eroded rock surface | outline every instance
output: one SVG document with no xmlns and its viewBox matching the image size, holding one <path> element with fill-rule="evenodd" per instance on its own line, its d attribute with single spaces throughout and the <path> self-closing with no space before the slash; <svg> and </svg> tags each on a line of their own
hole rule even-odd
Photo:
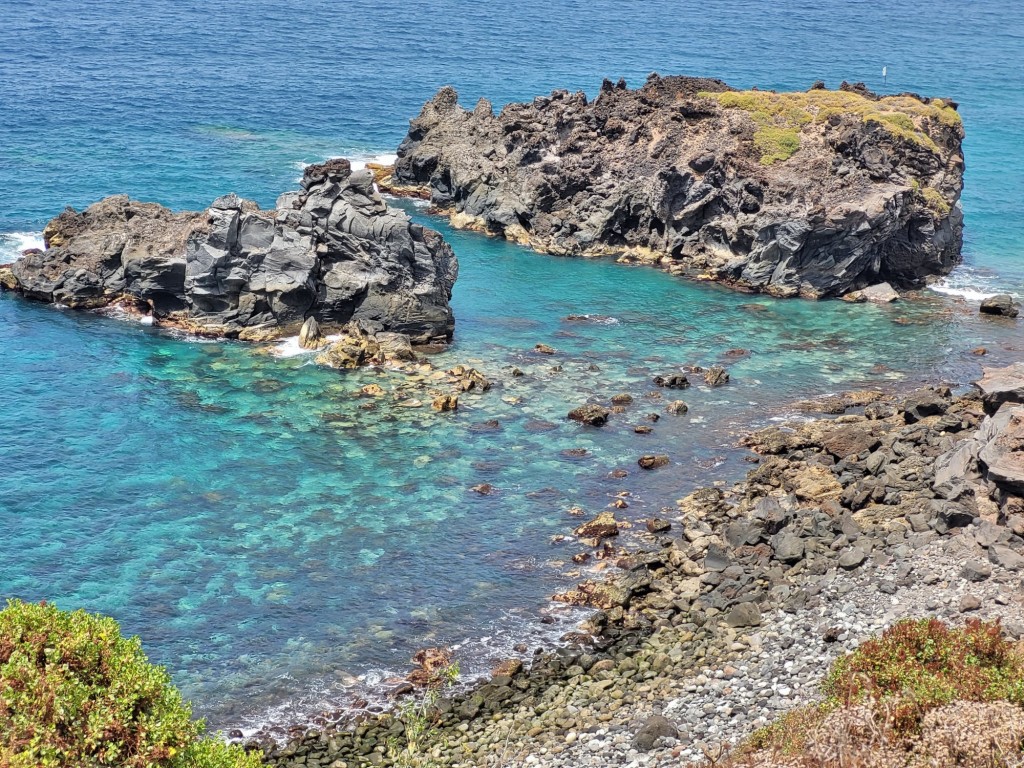
<svg viewBox="0 0 1024 768">
<path fill-rule="evenodd" d="M 80 212 L 68 208 L 44 229 L 45 250 L 29 250 L 11 268 L 15 288 L 27 297 L 77 308 L 97 308 L 129 298 L 159 320 L 201 333 L 248 338 L 298 331 L 308 317 L 327 327 L 338 327 L 352 321 L 370 323 L 384 331 L 401 333 L 420 343 L 450 338 L 455 324 L 448 300 L 457 275 L 457 259 L 439 233 L 414 224 L 404 212 L 388 208 L 376 189 L 370 172 L 352 171 L 348 162 L 340 159 L 306 168 L 301 190 L 280 196 L 276 210 L 267 211 L 233 194 L 222 196 L 203 212 L 175 213 L 159 205 L 134 201 L 123 195 L 107 198 Z"/>
<path fill-rule="evenodd" d="M 557 91 L 528 103 L 508 104 L 497 115 L 485 99 L 471 111 L 458 106 L 456 90 L 446 86 L 424 106 L 398 151 L 392 178 L 379 177 L 398 194 L 429 194 L 435 206 L 450 214 L 453 225 L 484 230 L 553 254 L 610 255 L 657 264 L 670 271 L 776 295 L 833 296 L 885 282 L 896 288 L 917 287 L 929 276 L 947 273 L 960 261 L 962 218 L 959 202 L 963 178 L 962 125 L 953 103 L 909 94 L 879 97 L 860 86 L 785 94 L 762 91 L 735 91 L 719 80 L 652 76 L 636 91 L 606 80 L 593 102 L 582 92 Z"/>
</svg>

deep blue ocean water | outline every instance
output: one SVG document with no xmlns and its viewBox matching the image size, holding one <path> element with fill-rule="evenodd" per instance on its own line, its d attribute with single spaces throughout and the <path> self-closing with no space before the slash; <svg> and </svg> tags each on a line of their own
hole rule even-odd
<svg viewBox="0 0 1024 768">
<path fill-rule="evenodd" d="M 423 101 L 444 84 L 456 85 L 466 105 L 485 95 L 498 105 L 565 87 L 594 93 L 605 76 L 639 85 L 651 70 L 720 77 L 737 86 L 804 88 L 817 79 L 858 81 L 893 91 L 909 90 L 957 99 L 967 132 L 966 263 L 939 291 L 889 307 L 770 300 L 684 282 L 652 270 L 540 256 L 511 245 L 456 231 L 401 204 L 449 237 L 463 264 L 455 298 L 457 342 L 436 364 L 472 362 L 502 383 L 452 416 L 383 406 L 367 411 L 352 393 L 371 380 L 398 387 L 401 380 L 375 371 L 343 375 L 238 344 L 183 341 L 129 321 L 61 311 L 0 295 L 0 593 L 112 614 L 136 634 L 217 728 L 292 718 L 347 702 L 343 687 L 357 677 L 376 682 L 425 644 L 463 642 L 464 669 L 479 670 L 521 638 L 547 643 L 572 623 L 539 624 L 549 594 L 574 576 L 565 564 L 574 549 L 549 542 L 575 525 L 569 507 L 598 511 L 620 490 L 634 494 L 626 518 L 653 514 L 700 483 L 737 477 L 745 468 L 735 438 L 747 427 L 783 415 L 796 398 L 853 387 L 967 381 L 979 371 L 972 347 L 987 346 L 995 363 L 1018 359 L 1023 342 L 1017 325 L 976 318 L 976 296 L 1001 289 L 1024 295 L 1024 151 L 1024 7 L 996 0 L 889 3 L 790 2 L 520 2 L 508 8 L 451 0 L 416 5 L 388 0 L 340 4 L 254 0 L 241 5 L 95 0 L 6 1 L 0 26 L 0 264 L 31 243 L 51 215 L 119 191 L 178 208 L 199 208 L 232 189 L 265 205 L 296 183 L 303 164 L 339 154 L 364 159 L 394 150 Z M 685 364 L 719 363 L 736 346 L 752 353 L 728 362 L 734 381 L 722 390 L 689 390 L 690 415 L 660 421 L 650 436 L 635 436 L 631 427 L 664 405 L 646 398 L 652 375 Z M 589 396 L 620 392 L 634 393 L 638 404 L 599 433 L 565 423 L 565 411 Z M 672 469 L 613 481 L 607 472 L 653 450 L 671 454 Z M 529 353 L 538 341 L 560 349 L 555 360 Z M 498 489 L 485 498 L 468 489 L 485 481 Z M 564 320 L 575 312 L 607 318 L 585 323 Z M 589 449 L 582 459 L 562 454 L 570 448 Z M 520 380 L 507 376 L 514 364 L 528 373 Z"/>
</svg>

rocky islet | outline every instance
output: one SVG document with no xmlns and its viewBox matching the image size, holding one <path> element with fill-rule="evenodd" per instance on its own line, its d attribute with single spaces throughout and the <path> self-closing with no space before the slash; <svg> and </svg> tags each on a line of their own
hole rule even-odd
<svg viewBox="0 0 1024 768">
<path fill-rule="evenodd" d="M 45 250 L 29 250 L 4 273 L 3 284 L 29 298 L 88 310 L 119 303 L 152 315 L 158 324 L 199 334 L 260 341 L 298 333 L 308 318 L 333 331 L 353 321 L 366 333 L 400 334 L 416 344 L 450 340 L 455 326 L 449 302 L 458 271 L 457 257 L 439 234 L 412 222 L 405 213 L 386 206 L 367 170 L 352 171 L 349 161 L 338 159 L 305 168 L 301 190 L 280 196 L 275 210 L 267 211 L 233 194 L 218 198 L 206 211 L 174 213 L 159 205 L 133 201 L 124 195 L 107 198 L 80 212 L 69 209 L 48 223 L 44 231 Z M 313 335 L 308 325 L 303 343 L 314 344 Z"/>
<path fill-rule="evenodd" d="M 592 102 L 584 93 L 559 90 L 531 102 L 508 104 L 497 114 L 485 98 L 471 110 L 460 107 L 455 89 L 443 87 L 412 122 L 393 169 L 377 168 L 379 182 L 394 193 L 426 197 L 458 227 L 478 229 L 557 255 L 604 256 L 656 264 L 671 272 L 780 296 L 837 297 L 884 282 L 900 288 L 920 287 L 931 277 L 946 274 L 959 262 L 962 239 L 963 127 L 953 102 L 910 94 L 880 97 L 859 84 L 828 91 L 820 82 L 807 92 L 738 91 L 718 80 L 653 75 L 637 90 L 606 80 Z M 888 296 L 882 289 L 862 297 Z"/>
</svg>

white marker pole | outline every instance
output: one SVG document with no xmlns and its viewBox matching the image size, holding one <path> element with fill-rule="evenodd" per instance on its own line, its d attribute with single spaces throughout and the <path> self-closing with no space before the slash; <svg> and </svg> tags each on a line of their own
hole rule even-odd
<svg viewBox="0 0 1024 768">
<path fill-rule="evenodd" d="M 887 83 L 887 66 L 883 66 L 882 72 L 883 76 L 883 87 L 885 87 Z"/>
</svg>

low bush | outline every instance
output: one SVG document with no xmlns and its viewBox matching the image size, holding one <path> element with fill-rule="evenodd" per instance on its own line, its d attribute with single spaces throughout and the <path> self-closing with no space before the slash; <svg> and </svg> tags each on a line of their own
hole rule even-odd
<svg viewBox="0 0 1024 768">
<path fill-rule="evenodd" d="M 968 621 L 963 627 L 952 627 L 934 620 L 903 620 L 834 664 L 821 686 L 825 698 L 818 704 L 797 708 L 754 734 L 721 765 L 730 768 L 932 768 L 936 765 L 967 768 L 1015 768 L 1021 764 L 1024 737 L 1024 657 L 1014 644 L 1003 637 L 999 622 Z"/>
<path fill-rule="evenodd" d="M 0 613 L 0 768 L 81 768 L 107 766 L 130 768 L 257 768 L 260 758 L 216 739 L 203 739 L 204 723 L 192 719 L 190 705 L 183 701 L 164 668 L 149 664 L 138 638 L 125 639 L 114 619 L 79 611 L 68 613 L 48 604 L 34 604 L 13 600 Z"/>
<path fill-rule="evenodd" d="M 998 622 L 968 621 L 963 627 L 955 628 L 935 619 L 900 621 L 878 638 L 865 642 L 852 654 L 837 661 L 823 683 L 823 691 L 830 700 L 842 704 L 869 699 L 892 703 L 893 726 L 898 733 L 916 732 L 921 720 L 928 711 L 957 700 L 973 702 L 1007 701 L 1018 704 L 1024 701 L 1024 660 L 1013 644 L 1004 638 Z"/>
</svg>

